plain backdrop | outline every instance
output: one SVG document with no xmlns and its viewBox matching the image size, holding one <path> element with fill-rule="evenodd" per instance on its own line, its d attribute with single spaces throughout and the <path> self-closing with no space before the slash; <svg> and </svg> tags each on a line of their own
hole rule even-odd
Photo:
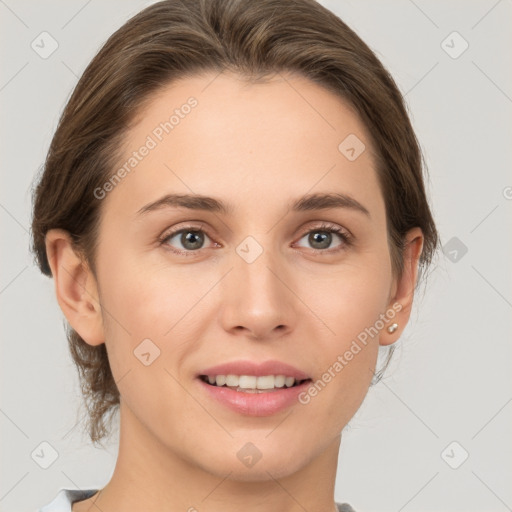
<svg viewBox="0 0 512 512">
<path fill-rule="evenodd" d="M 325 0 L 320 2 L 335 12 L 367 42 L 390 71 L 405 96 L 416 132 L 424 151 L 430 175 L 428 188 L 443 247 L 425 293 L 418 296 L 410 323 L 400 339 L 394 361 L 382 382 L 370 389 L 366 400 L 343 434 L 335 499 L 348 502 L 358 511 L 512 511 L 512 362 L 511 345 L 512 281 L 511 277 L 512 189 L 512 74 L 510 63 L 512 8 L 511 0 L 448 1 L 438 2 L 395 0 Z M 1 258 L 0 272 L 1 378 L 0 428 L 1 432 L 0 511 L 32 511 L 52 500 L 60 488 L 101 488 L 111 476 L 116 459 L 117 435 L 113 436 L 108 450 L 93 449 L 77 424 L 82 414 L 77 375 L 67 349 L 62 316 L 54 295 L 53 281 L 40 274 L 29 251 L 31 183 L 42 165 L 60 114 L 82 71 L 104 41 L 132 15 L 153 2 L 140 0 L 108 0 L 28 1 L 0 0 Z M 45 59 L 30 46 L 45 31 L 59 46 Z M 34 453 L 55 451 L 56 459 L 45 470 Z"/>
</svg>

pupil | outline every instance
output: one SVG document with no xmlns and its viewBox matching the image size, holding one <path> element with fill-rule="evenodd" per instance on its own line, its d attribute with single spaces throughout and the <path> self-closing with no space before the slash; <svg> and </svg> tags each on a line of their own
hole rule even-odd
<svg viewBox="0 0 512 512">
<path fill-rule="evenodd" d="M 313 246 L 316 242 L 320 244 L 319 248 L 318 246 L 315 248 L 323 249 L 328 248 L 331 242 L 332 234 L 328 232 L 316 232 L 311 234 L 310 233 L 309 239 L 310 237 L 310 242 Z"/>
<path fill-rule="evenodd" d="M 203 242 L 204 237 L 198 232 L 193 231 L 189 231 L 182 234 L 181 242 L 185 248 L 193 250 L 200 248 Z"/>
</svg>

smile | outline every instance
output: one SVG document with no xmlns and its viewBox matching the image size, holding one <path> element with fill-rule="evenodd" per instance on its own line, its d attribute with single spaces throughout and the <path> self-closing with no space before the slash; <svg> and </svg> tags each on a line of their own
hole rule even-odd
<svg viewBox="0 0 512 512">
<path fill-rule="evenodd" d="M 289 388 L 297 386 L 310 379 L 297 379 L 291 376 L 281 375 L 267 375 L 263 376 L 245 375 L 239 375 L 230 374 L 226 375 L 201 375 L 200 379 L 212 386 L 221 387 L 225 387 L 239 392 L 258 393 L 272 392 L 282 388 Z"/>
</svg>

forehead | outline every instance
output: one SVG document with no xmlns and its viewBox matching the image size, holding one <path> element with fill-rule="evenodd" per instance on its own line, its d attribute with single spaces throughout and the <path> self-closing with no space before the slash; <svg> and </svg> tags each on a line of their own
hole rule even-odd
<svg viewBox="0 0 512 512">
<path fill-rule="evenodd" d="M 139 114 L 137 122 L 126 137 L 120 162 L 128 171 L 119 186 L 110 194 L 109 201 L 121 201 L 134 211 L 163 193 L 195 193 L 225 198 L 228 203 L 239 202 L 261 208 L 261 199 L 281 201 L 317 191 L 337 191 L 358 195 L 360 202 L 379 202 L 379 193 L 374 166 L 373 150 L 365 127 L 351 107 L 339 97 L 307 79 L 294 74 L 278 74 L 269 81 L 253 84 L 238 75 L 210 73 L 181 79 L 161 89 L 149 99 Z M 125 165 L 131 159 L 134 166 Z"/>
</svg>

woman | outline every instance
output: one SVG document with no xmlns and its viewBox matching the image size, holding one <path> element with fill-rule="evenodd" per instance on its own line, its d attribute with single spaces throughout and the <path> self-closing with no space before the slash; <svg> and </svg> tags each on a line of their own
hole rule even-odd
<svg viewBox="0 0 512 512">
<path fill-rule="evenodd" d="M 408 322 L 419 272 L 430 264 L 439 240 L 425 193 L 419 147 L 396 84 L 366 44 L 334 14 L 312 0 L 166 0 L 147 7 L 114 33 L 83 73 L 63 113 L 48 153 L 44 172 L 34 193 L 33 249 L 42 272 L 54 278 L 56 297 L 69 325 L 68 339 L 89 411 L 89 434 L 95 444 L 108 434 L 107 419 L 120 410 L 119 456 L 111 479 L 102 489 L 62 490 L 43 511 L 57 510 L 114 512 L 175 510 L 318 511 L 353 510 L 348 504 L 334 503 L 334 490 L 341 433 L 383 371 L 376 368 L 379 347 L 393 347 Z"/>
</svg>

